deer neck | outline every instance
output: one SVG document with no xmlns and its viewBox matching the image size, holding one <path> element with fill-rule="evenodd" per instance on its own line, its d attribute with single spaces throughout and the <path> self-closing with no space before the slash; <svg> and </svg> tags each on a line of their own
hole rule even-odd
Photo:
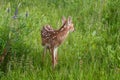
<svg viewBox="0 0 120 80">
<path fill-rule="evenodd" d="M 69 31 L 67 27 L 63 26 L 58 30 L 58 36 L 60 37 L 58 37 L 60 41 L 64 41 L 68 35 L 69 33 Z"/>
</svg>

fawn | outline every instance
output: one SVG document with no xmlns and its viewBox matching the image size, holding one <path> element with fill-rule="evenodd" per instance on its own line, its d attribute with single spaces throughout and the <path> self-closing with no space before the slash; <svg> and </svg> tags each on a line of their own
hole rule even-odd
<svg viewBox="0 0 120 80">
<path fill-rule="evenodd" d="M 64 16 L 62 20 L 62 25 L 60 29 L 56 30 L 55 30 L 49 25 L 43 26 L 43 29 L 41 31 L 42 45 L 43 46 L 44 46 L 43 60 L 46 53 L 47 48 L 48 49 L 52 55 L 52 65 L 54 69 L 55 67 L 55 66 L 57 63 L 57 50 L 59 46 L 63 43 L 67 36 L 68 36 L 69 32 L 73 32 L 74 30 L 74 28 L 71 17 L 67 17 L 69 18 L 67 19 L 66 20 Z"/>
</svg>

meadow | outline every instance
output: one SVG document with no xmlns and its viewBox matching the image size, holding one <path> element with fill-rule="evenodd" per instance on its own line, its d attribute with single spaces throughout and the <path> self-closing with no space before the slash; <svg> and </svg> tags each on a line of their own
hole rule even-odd
<svg viewBox="0 0 120 80">
<path fill-rule="evenodd" d="M 0 63 L 0 80 L 120 80 L 120 0 L 0 0 L 0 55 L 3 55 L 5 49 L 7 54 L 5 57 L 4 61 Z M 71 16 L 74 24 L 75 30 L 74 32 L 70 33 L 68 37 L 63 44 L 59 47 L 58 52 L 58 64 L 53 71 L 51 61 L 51 56 L 49 52 L 46 53 L 44 64 L 42 62 L 42 58 L 43 48 L 41 44 L 41 40 L 40 31 L 44 25 L 49 24 L 55 29 L 59 29 L 62 24 L 62 16 L 66 17 Z"/>
</svg>

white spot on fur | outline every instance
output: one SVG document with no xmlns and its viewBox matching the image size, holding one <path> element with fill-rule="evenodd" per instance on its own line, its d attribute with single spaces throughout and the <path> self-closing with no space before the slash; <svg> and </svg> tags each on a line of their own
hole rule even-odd
<svg viewBox="0 0 120 80">
<path fill-rule="evenodd" d="M 55 36 L 53 36 L 53 39 L 57 37 Z"/>
</svg>

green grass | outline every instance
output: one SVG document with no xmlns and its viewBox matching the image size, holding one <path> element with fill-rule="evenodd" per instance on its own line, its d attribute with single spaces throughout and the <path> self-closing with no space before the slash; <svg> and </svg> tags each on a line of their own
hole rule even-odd
<svg viewBox="0 0 120 80">
<path fill-rule="evenodd" d="M 120 0 L 16 0 L 18 1 L 12 0 L 1 0 L 0 3 L 0 54 L 4 53 L 3 52 L 4 48 L 8 47 L 9 49 L 8 54 L 5 58 L 4 62 L 0 66 L 0 80 L 120 80 L 120 4 Z M 47 52 L 44 64 L 42 64 L 42 59 L 43 48 L 41 45 L 40 29 L 41 29 L 43 25 L 50 24 L 53 28 L 58 29 L 61 25 L 61 20 L 62 16 L 67 16 L 65 17 L 71 16 L 73 20 L 74 26 L 76 31 L 70 34 L 66 41 L 59 47 L 58 51 L 59 59 L 58 64 L 54 71 L 52 68 L 51 59 L 51 55 Z M 18 6 L 18 18 L 13 20 L 14 13 Z M 28 12 L 28 17 L 25 17 L 26 12 Z M 10 10 L 9 14 L 7 11 L 8 7 Z"/>
</svg>

